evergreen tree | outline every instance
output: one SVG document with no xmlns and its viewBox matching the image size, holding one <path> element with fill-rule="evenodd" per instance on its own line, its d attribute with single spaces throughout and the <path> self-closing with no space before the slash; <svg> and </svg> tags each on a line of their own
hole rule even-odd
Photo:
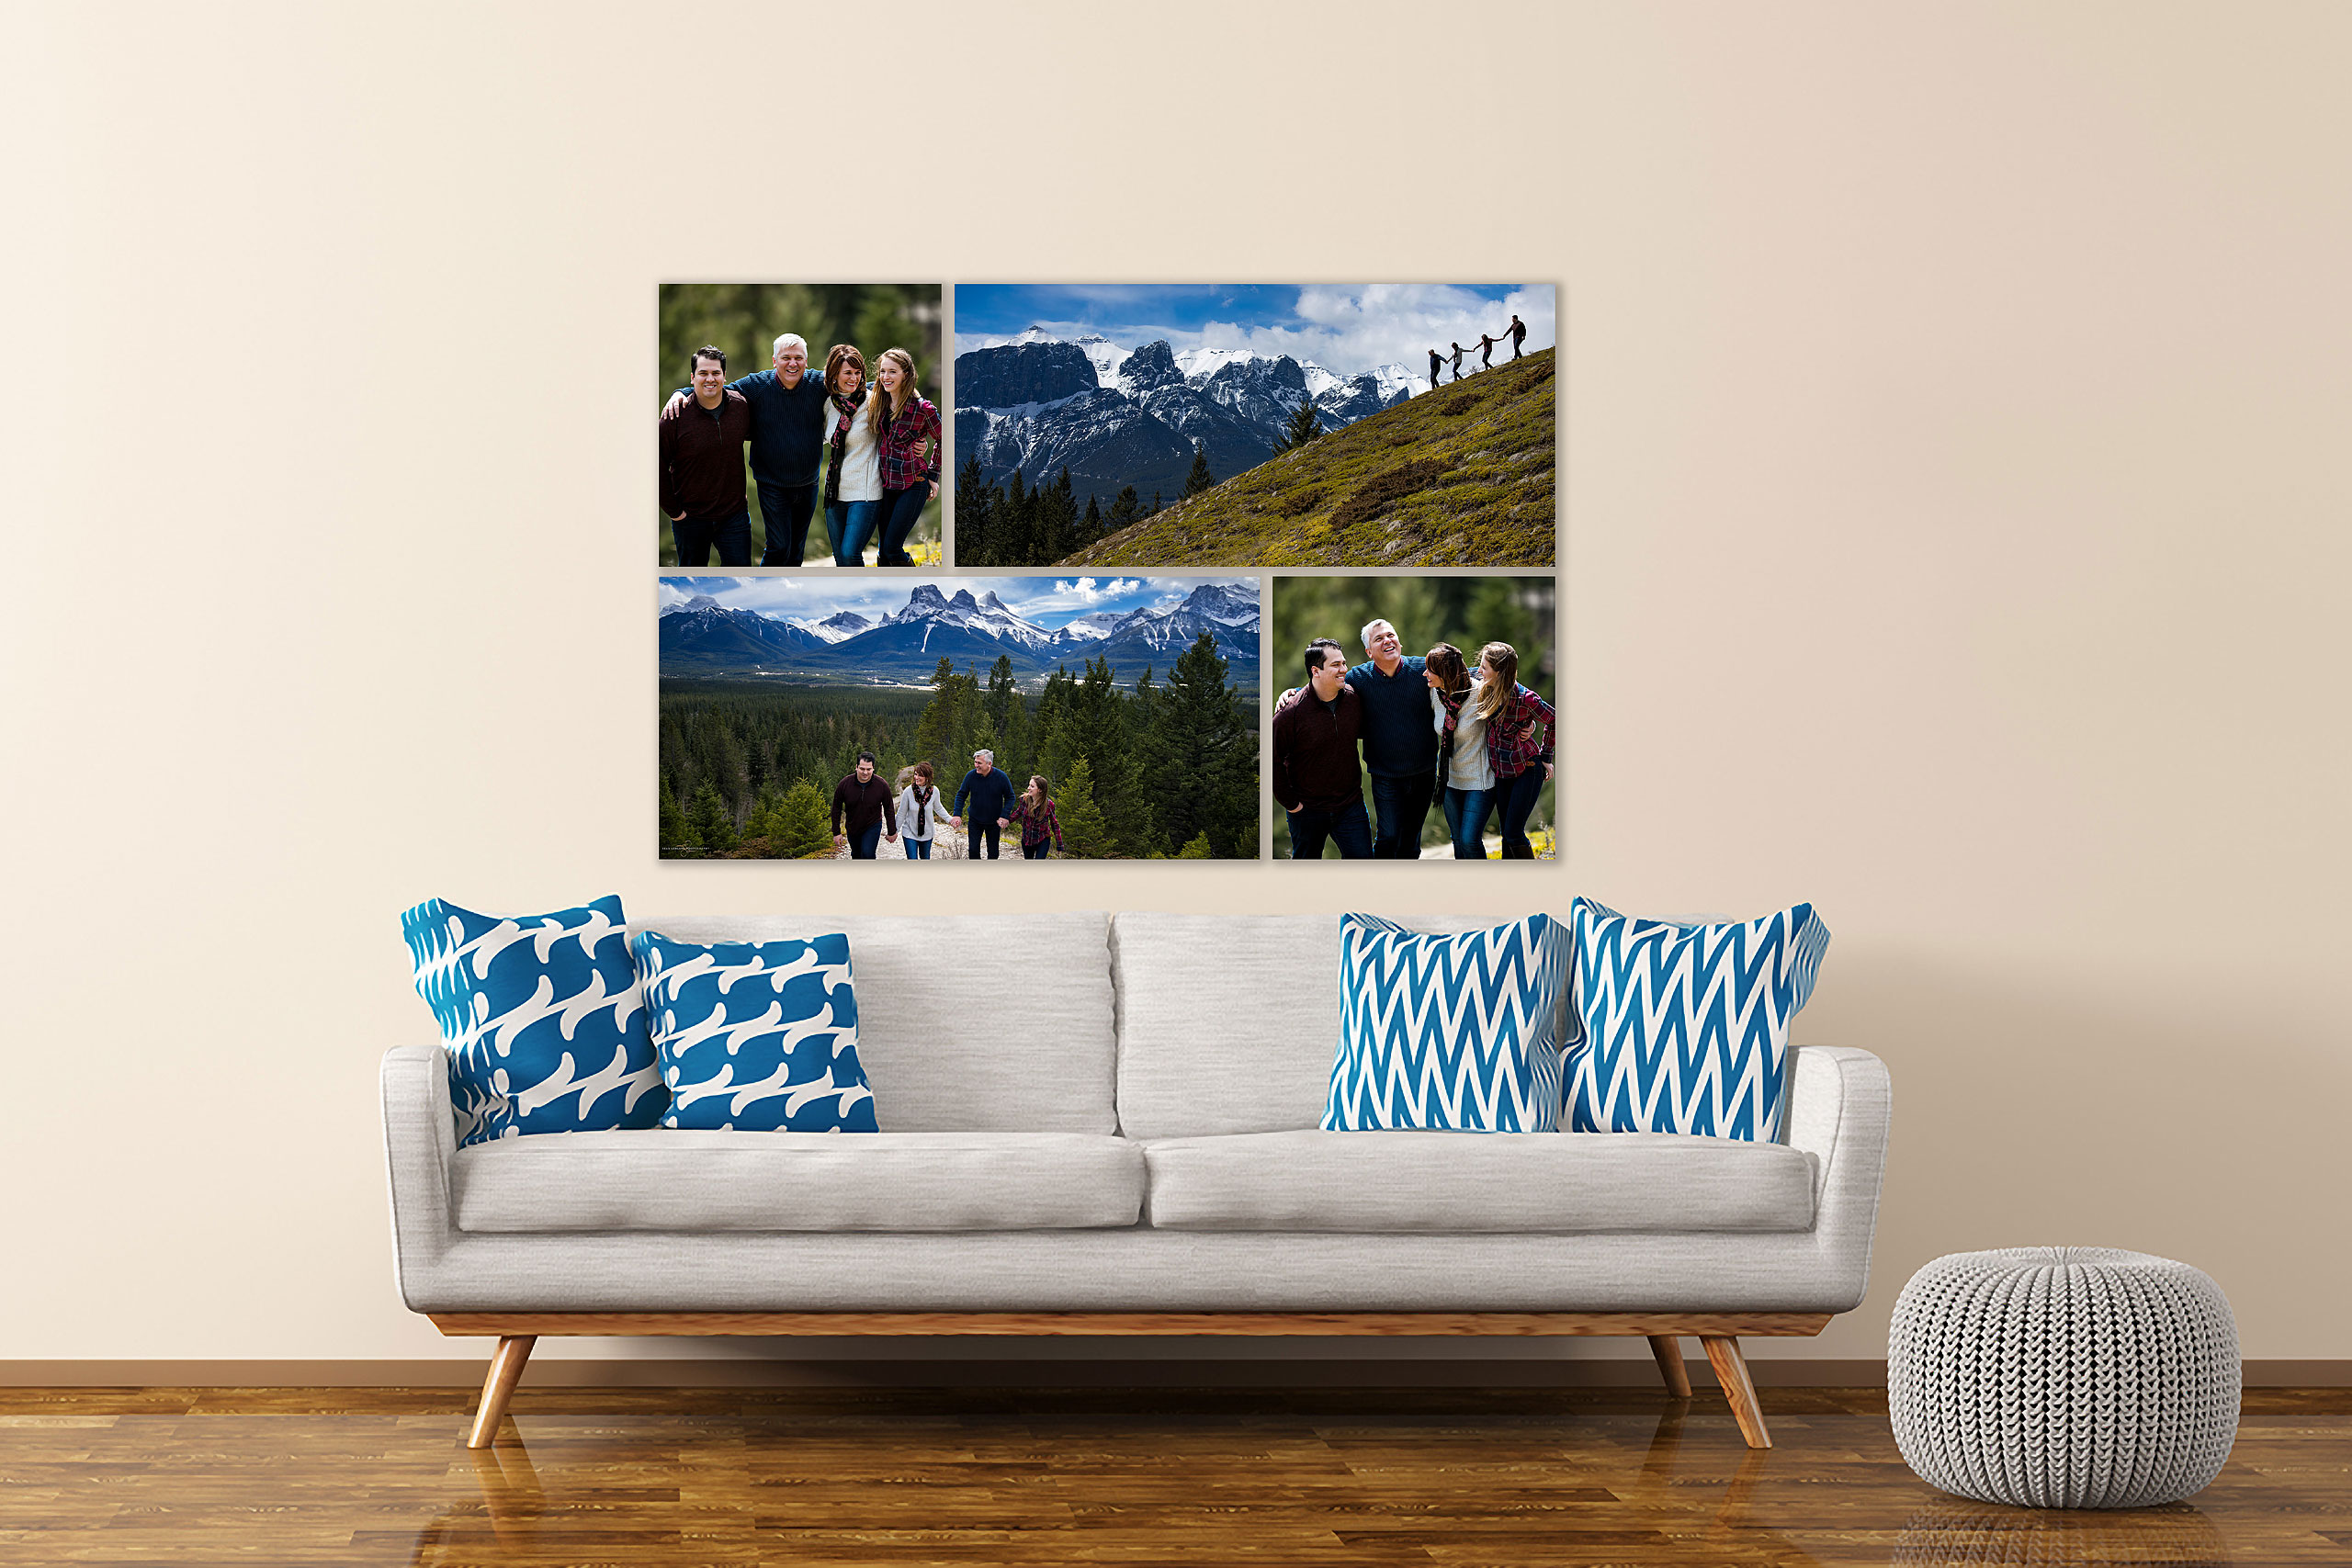
<svg viewBox="0 0 2352 1568">
<path fill-rule="evenodd" d="M 673 849 L 694 846 L 696 841 L 690 838 L 688 825 L 668 779 L 664 776 L 661 784 L 658 832 L 658 851 L 666 855 Z"/>
<path fill-rule="evenodd" d="M 1159 700 L 1152 745 L 1154 765 L 1148 779 L 1150 802 L 1168 841 L 1181 845 L 1204 830 L 1222 852 L 1238 856 L 1255 845 L 1257 800 L 1254 748 L 1245 743 L 1253 731 L 1236 693 L 1227 683 L 1227 663 L 1216 651 L 1213 636 L 1204 633 L 1179 660 Z"/>
<path fill-rule="evenodd" d="M 695 795 L 688 825 L 694 840 L 711 852 L 719 852 L 733 849 L 737 842 L 736 829 L 730 815 L 715 784 L 707 777 Z"/>
<path fill-rule="evenodd" d="M 996 564 L 995 504 L 1000 495 L 995 487 L 983 484 L 978 458 L 973 456 L 959 469 L 956 479 L 954 517 L 957 559 L 975 564 Z"/>
<path fill-rule="evenodd" d="M 1000 739 L 999 753 L 1001 764 L 1010 776 L 1021 778 L 1024 784 L 1029 773 L 1035 771 L 1033 728 L 1028 717 L 1025 705 L 1016 694 L 1007 710 L 1005 718 L 999 731 Z"/>
<path fill-rule="evenodd" d="M 1174 858 L 1199 859 L 1213 858 L 1214 854 L 1207 831 L 1204 829 L 1185 843 Z"/>
<path fill-rule="evenodd" d="M 1204 443 L 1196 443 L 1193 460 L 1187 476 L 1183 491 L 1183 498 L 1189 499 L 1213 487 L 1216 482 L 1206 458 Z"/>
<path fill-rule="evenodd" d="M 828 798 L 815 784 L 805 779 L 796 782 L 771 817 L 771 855 L 794 859 L 829 857 L 832 853 Z"/>
<path fill-rule="evenodd" d="M 1289 421 L 1283 434 L 1274 445 L 1273 452 L 1276 456 L 1301 448 L 1323 433 L 1316 405 L 1311 395 Z"/>
<path fill-rule="evenodd" d="M 1103 518 L 1098 498 L 1090 492 L 1086 512 L 1082 520 L 1080 547 L 1091 544 L 1101 537 L 1103 531 Z"/>
<path fill-rule="evenodd" d="M 1130 485 L 1123 488 L 1108 513 L 1106 521 L 1108 529 L 1114 532 L 1136 521 L 1141 513 L 1141 503 L 1134 487 Z"/>
<path fill-rule="evenodd" d="M 1146 515 L 1156 514 L 1162 507 L 1161 492 L 1155 489 L 1149 511 Z"/>
<path fill-rule="evenodd" d="M 1001 736 L 1008 724 L 1010 709 L 1018 703 L 1016 680 L 1009 655 L 1001 655 L 991 668 L 988 680 L 987 709 L 992 728 Z"/>
<path fill-rule="evenodd" d="M 1056 794 L 1056 808 L 1067 852 L 1075 857 L 1100 858 L 1112 852 L 1112 837 L 1093 794 L 1093 773 L 1088 761 L 1082 756 L 1072 762 L 1068 775 Z"/>
</svg>

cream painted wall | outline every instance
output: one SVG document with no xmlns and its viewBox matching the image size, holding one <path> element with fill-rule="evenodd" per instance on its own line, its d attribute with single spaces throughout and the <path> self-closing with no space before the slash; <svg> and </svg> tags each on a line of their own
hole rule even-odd
<svg viewBox="0 0 2352 1568">
<path fill-rule="evenodd" d="M 910 882 L 815 868 L 655 863 L 646 367 L 661 277 L 1557 279 L 1567 316 L 1565 615 L 1569 855 L 1557 869 L 1069 866 L 989 884 L 1001 906 L 1511 911 L 1587 890 L 1630 908 L 1755 911 L 1811 897 L 1838 933 L 1799 1038 L 1869 1045 L 1892 1064 L 1899 1106 L 1871 1298 L 1801 1354 L 1875 1356 L 1900 1282 L 1932 1255 L 1986 1245 L 2076 1240 L 2195 1260 L 2231 1292 L 2250 1357 L 2352 1358 L 2342 1108 L 2352 1097 L 2346 596 L 2352 566 L 2352 118 L 2342 99 L 2352 15 L 2339 6 L 1194 6 L 1182 20 L 1089 6 L 835 7 L 832 16 L 672 7 L 35 7 L 17 14 L 6 59 L 7 291 L 6 935 L 17 998 L 0 1048 L 21 1111 L 4 1136 L 0 1359 L 464 1357 L 395 1299 L 373 1082 L 382 1050 L 424 1034 L 393 917 L 424 894 L 531 908 L 618 889 L 632 910 L 900 908 Z M 779 129 L 825 105 L 855 137 Z"/>
</svg>

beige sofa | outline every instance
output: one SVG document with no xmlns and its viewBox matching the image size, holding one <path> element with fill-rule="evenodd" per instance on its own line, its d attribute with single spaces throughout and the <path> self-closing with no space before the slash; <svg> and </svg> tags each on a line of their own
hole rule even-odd
<svg viewBox="0 0 2352 1568">
<path fill-rule="evenodd" d="M 1865 1292 L 1888 1123 L 1888 1077 L 1867 1051 L 1814 1047 L 1792 1052 L 1781 1144 L 1656 1134 L 1321 1133 L 1337 1022 L 1337 917 L 1070 913 L 1019 916 L 682 917 L 641 922 L 683 942 L 746 941 L 847 931 L 861 1016 L 859 1045 L 882 1132 L 865 1135 L 625 1131 L 525 1137 L 456 1148 L 443 1050 L 427 1041 L 389 1052 L 381 1072 L 400 1283 L 406 1303 L 447 1332 L 500 1337 L 471 1441 L 487 1444 L 537 1337 L 553 1334 L 1375 1334 L 1643 1335 L 1672 1390 L 1688 1395 L 1679 1336 L 1700 1336 L 1751 1445 L 1770 1444 L 1737 1344 L 1742 1336 L 1813 1334 Z M 1486 921 L 1407 920 L 1429 931 L 1470 930 Z"/>
</svg>

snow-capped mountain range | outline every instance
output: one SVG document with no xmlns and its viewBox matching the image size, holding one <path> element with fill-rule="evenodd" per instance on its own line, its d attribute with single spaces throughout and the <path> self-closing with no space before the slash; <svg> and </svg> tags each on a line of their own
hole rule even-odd
<svg viewBox="0 0 2352 1568">
<path fill-rule="evenodd" d="M 1014 337 L 960 353 L 955 361 L 956 446 L 961 457 L 978 457 L 984 480 L 1003 484 L 1017 468 L 1030 484 L 1050 482 L 1068 466 L 1078 496 L 1095 495 L 1107 510 L 1122 487 L 1133 485 L 1146 505 L 1156 491 L 1167 502 L 1182 493 L 1196 445 L 1205 448 L 1212 471 L 1220 481 L 1268 459 L 1289 421 L 1311 396 L 1326 430 L 1339 428 L 1428 389 L 1427 380 L 1395 364 L 1343 378 L 1313 362 L 1240 350 L 1193 348 L 1179 354 L 1161 339 L 1127 350 L 1098 333 L 1065 341 L 1035 325 Z"/>
<path fill-rule="evenodd" d="M 986 671 L 1001 656 L 1011 658 L 1017 678 L 1029 684 L 1060 666 L 1080 667 L 1089 659 L 1107 659 L 1125 685 L 1151 667 L 1163 681 L 1177 658 L 1206 632 L 1228 664 L 1228 680 L 1255 689 L 1261 611 L 1253 583 L 1204 582 L 1173 605 L 1084 614 L 1052 630 L 1008 608 L 993 591 L 944 592 L 933 583 L 918 584 L 903 607 L 875 621 L 848 610 L 820 619 L 792 618 L 725 606 L 709 595 L 696 595 L 661 610 L 659 640 L 662 672 L 672 675 L 757 674 L 831 683 L 904 684 L 927 682 L 942 656 Z"/>
</svg>

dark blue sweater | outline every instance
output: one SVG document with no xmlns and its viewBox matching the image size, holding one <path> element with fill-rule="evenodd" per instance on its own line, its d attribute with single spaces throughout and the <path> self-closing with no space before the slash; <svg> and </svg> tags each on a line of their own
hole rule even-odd
<svg viewBox="0 0 2352 1568">
<path fill-rule="evenodd" d="M 1362 746 L 1365 768 L 1376 777 L 1418 777 L 1433 773 L 1440 739 L 1433 727 L 1424 657 L 1407 656 L 1394 675 L 1383 676 L 1375 663 L 1368 660 L 1349 670 L 1346 682 L 1363 697 Z"/>
<path fill-rule="evenodd" d="M 993 769 L 984 778 L 975 770 L 968 771 L 960 784 L 950 809 L 951 815 L 964 816 L 967 796 L 972 808 L 968 816 L 989 822 L 1009 816 L 1015 792 L 1003 769 Z"/>
<path fill-rule="evenodd" d="M 755 479 L 787 487 L 812 485 L 817 479 L 820 455 L 831 431 L 827 419 L 827 396 L 819 369 L 811 366 L 795 388 L 786 389 L 775 369 L 757 372 L 729 383 L 729 389 L 743 394 L 752 412 L 751 467 Z"/>
</svg>

